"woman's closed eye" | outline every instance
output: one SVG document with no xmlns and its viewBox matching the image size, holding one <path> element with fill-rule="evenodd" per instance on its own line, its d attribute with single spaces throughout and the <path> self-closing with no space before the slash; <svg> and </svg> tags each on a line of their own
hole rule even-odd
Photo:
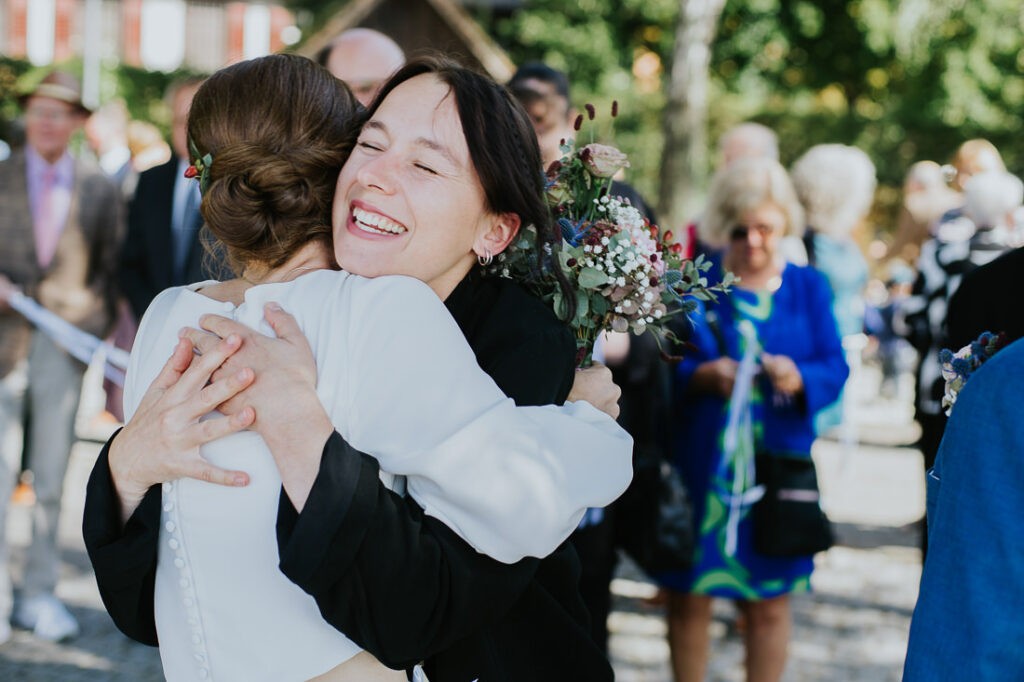
<svg viewBox="0 0 1024 682">
<path fill-rule="evenodd" d="M 369 151 L 379 152 L 384 150 L 381 144 L 373 141 L 365 140 L 357 140 L 356 147 Z"/>
<path fill-rule="evenodd" d="M 421 162 L 414 162 L 414 167 L 430 175 L 436 176 L 441 174 L 439 172 L 429 165 L 425 164 Z"/>
</svg>

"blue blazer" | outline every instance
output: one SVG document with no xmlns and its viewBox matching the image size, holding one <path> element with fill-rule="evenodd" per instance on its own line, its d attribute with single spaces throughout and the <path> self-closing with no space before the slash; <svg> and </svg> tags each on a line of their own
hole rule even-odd
<svg viewBox="0 0 1024 682">
<path fill-rule="evenodd" d="M 1007 681 L 1024 679 L 1024 456 L 1024 421 L 1019 414 L 1024 397 L 1024 341 L 1018 341 L 998 353 L 973 375 L 959 395 L 941 443 L 934 468 L 927 474 L 929 549 L 923 571 L 919 598 L 914 612 L 903 679 L 907 682 Z"/>
</svg>

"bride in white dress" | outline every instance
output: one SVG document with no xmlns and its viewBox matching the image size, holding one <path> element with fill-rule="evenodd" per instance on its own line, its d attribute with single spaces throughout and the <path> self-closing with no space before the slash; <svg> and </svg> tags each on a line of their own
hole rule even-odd
<svg viewBox="0 0 1024 682">
<path fill-rule="evenodd" d="M 295 315 L 317 359 L 317 394 L 337 430 L 353 447 L 377 456 L 386 484 L 402 487 L 430 514 L 442 520 L 479 551 L 506 562 L 550 552 L 570 534 L 587 506 L 604 506 L 620 494 L 630 478 L 630 439 L 605 415 L 583 402 L 560 407 L 517 408 L 477 365 L 471 348 L 435 293 L 424 283 L 405 277 L 363 278 L 331 270 L 330 213 L 334 176 L 344 156 L 354 113 L 352 96 L 326 72 L 300 57 L 277 55 L 235 65 L 213 75 L 196 95 L 188 128 L 204 190 L 203 213 L 211 232 L 224 244 L 241 277 L 224 283 L 209 282 L 168 290 L 155 299 L 140 325 L 125 389 L 126 416 L 147 414 L 144 394 L 178 344 L 177 332 L 208 312 L 226 315 L 267 333 L 263 307 L 272 300 Z M 164 482 L 155 608 L 162 660 L 168 680 L 403 680 L 405 675 L 385 668 L 322 619 L 314 601 L 281 573 L 274 529 L 281 486 L 300 509 L 310 473 L 290 470 L 255 432 L 240 432 L 203 446 L 202 457 L 219 470 L 237 473 L 248 484 L 230 488 L 190 478 Z M 152 480 L 120 497 L 126 519 Z M 503 216 L 480 214 L 500 234 Z M 259 418 L 250 410 L 239 419 Z M 238 381 L 252 381 L 244 371 Z"/>
</svg>

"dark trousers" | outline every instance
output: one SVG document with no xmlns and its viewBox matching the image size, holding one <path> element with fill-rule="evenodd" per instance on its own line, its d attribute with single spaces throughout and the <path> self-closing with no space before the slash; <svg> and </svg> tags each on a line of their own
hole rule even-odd
<svg viewBox="0 0 1024 682">
<path fill-rule="evenodd" d="M 924 474 L 934 466 L 939 447 L 943 436 L 947 419 L 944 414 L 930 414 L 919 411 L 915 416 L 922 429 L 921 437 L 918 444 L 923 456 Z M 922 525 L 921 547 L 923 560 L 928 548 L 927 517 Z"/>
<path fill-rule="evenodd" d="M 578 529 L 571 535 L 570 539 L 579 556 L 582 569 L 580 581 L 580 591 L 590 616 L 590 626 L 593 640 L 606 655 L 608 647 L 608 632 L 607 621 L 611 606 L 610 584 L 613 577 L 618 559 L 614 543 L 614 517 L 613 508 L 606 508 L 601 522 Z"/>
</svg>

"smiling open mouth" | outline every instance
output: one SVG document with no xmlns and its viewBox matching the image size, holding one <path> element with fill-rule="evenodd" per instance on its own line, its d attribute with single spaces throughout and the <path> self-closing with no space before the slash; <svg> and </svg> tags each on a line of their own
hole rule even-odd
<svg viewBox="0 0 1024 682">
<path fill-rule="evenodd" d="M 382 215 L 362 209 L 358 207 L 352 207 L 352 216 L 355 224 L 362 230 L 373 234 L 392 235 L 402 234 L 408 231 L 406 227 Z"/>
</svg>

